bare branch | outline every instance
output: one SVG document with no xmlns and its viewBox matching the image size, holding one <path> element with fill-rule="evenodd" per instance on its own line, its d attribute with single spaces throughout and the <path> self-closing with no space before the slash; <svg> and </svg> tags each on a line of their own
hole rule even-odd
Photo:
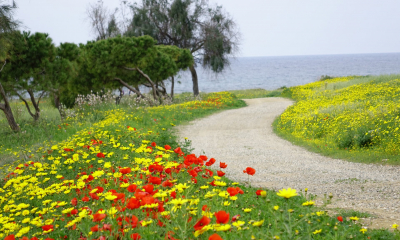
<svg viewBox="0 0 400 240">
<path fill-rule="evenodd" d="M 5 60 L 4 64 L 0 70 L 0 73 L 2 71 L 7 62 L 6 60 Z"/>
<path fill-rule="evenodd" d="M 92 30 L 95 35 L 97 40 L 106 39 L 106 31 L 108 19 L 109 12 L 107 8 L 103 6 L 103 2 L 99 2 L 99 3 L 93 5 L 89 4 L 86 10 L 86 12 L 88 19 L 89 19 Z"/>
</svg>

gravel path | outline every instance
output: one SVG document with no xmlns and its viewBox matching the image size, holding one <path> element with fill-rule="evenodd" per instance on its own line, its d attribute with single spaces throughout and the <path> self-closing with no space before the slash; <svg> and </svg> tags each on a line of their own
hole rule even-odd
<svg viewBox="0 0 400 240">
<path fill-rule="evenodd" d="M 226 176 L 234 181 L 247 182 L 247 175 L 242 172 L 247 167 L 252 167 L 256 169 L 256 174 L 250 179 L 253 186 L 264 187 L 276 190 L 289 187 L 299 190 L 307 187 L 309 193 L 318 195 L 320 205 L 325 194 L 333 193 L 334 198 L 328 208 L 345 208 L 372 213 L 377 218 L 364 220 L 364 224 L 374 227 L 383 227 L 387 228 L 394 223 L 400 224 L 400 167 L 355 163 L 329 158 L 313 153 L 280 138 L 274 134 L 271 126 L 274 119 L 294 102 L 283 98 L 265 98 L 245 100 L 248 106 L 243 108 L 224 111 L 179 127 L 179 136 L 191 140 L 196 154 L 204 153 L 218 161 L 227 163 Z"/>
</svg>

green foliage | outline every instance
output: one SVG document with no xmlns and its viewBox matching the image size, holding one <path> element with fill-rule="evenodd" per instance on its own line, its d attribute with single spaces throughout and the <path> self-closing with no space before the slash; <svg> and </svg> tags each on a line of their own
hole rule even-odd
<svg viewBox="0 0 400 240">
<path fill-rule="evenodd" d="M 148 35 L 154 38 L 158 44 L 173 45 L 190 50 L 196 62 L 201 63 L 204 68 L 208 68 L 217 73 L 222 72 L 230 62 L 228 57 L 233 55 L 238 49 L 238 45 L 240 38 L 240 33 L 237 31 L 235 23 L 229 15 L 225 12 L 221 6 L 211 7 L 207 1 L 197 0 L 176 0 L 172 1 L 158 0 L 142 0 L 141 6 L 133 5 L 132 8 L 134 16 L 128 29 L 124 34 L 126 36 L 139 36 Z M 197 75 L 193 64 L 190 68 L 192 75 L 194 95 L 199 95 Z"/>
<path fill-rule="evenodd" d="M 42 90 L 44 85 L 46 85 L 45 78 L 43 78 L 46 69 L 55 56 L 55 49 L 51 38 L 49 38 L 47 34 L 41 33 L 36 33 L 32 35 L 30 32 L 21 32 L 14 34 L 13 41 L 13 46 L 8 54 L 7 63 L 2 73 L 3 78 L 6 82 L 5 85 L 12 88 L 14 91 L 32 89 L 37 91 Z"/>
<path fill-rule="evenodd" d="M 18 26 L 19 22 L 13 19 L 14 10 L 17 8 L 16 3 L 15 4 L 14 0 L 12 5 L 5 4 L 1 4 L 4 1 L 0 1 L 0 46 L 0 61 L 4 63 L 5 57 L 6 59 L 8 49 L 11 47 L 12 43 L 11 39 L 13 35 L 15 30 Z"/>
<path fill-rule="evenodd" d="M 47 81 L 46 90 L 50 91 L 56 101 L 52 101 L 58 109 L 59 107 L 60 96 L 63 96 L 63 100 L 66 101 L 65 98 L 68 97 L 68 84 L 74 77 L 76 78 L 79 70 L 78 65 L 76 61 L 79 56 L 79 49 L 77 45 L 72 43 L 61 43 L 59 47 L 56 48 L 56 57 L 49 65 L 46 72 L 46 77 Z"/>
</svg>

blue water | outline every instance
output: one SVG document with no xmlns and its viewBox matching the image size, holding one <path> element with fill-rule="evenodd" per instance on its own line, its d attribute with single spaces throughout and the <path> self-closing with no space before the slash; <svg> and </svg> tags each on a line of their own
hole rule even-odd
<svg viewBox="0 0 400 240">
<path fill-rule="evenodd" d="M 316 81 L 322 75 L 337 76 L 360 75 L 374 75 L 400 73 L 400 53 L 386 53 L 382 54 L 359 54 L 337 55 L 294 56 L 266 57 L 253 57 L 237 58 L 231 62 L 230 67 L 222 74 L 216 75 L 197 66 L 197 70 L 199 81 L 199 88 L 201 92 L 212 92 L 217 91 L 261 88 L 271 90 L 284 86 L 291 86 L 300 85 Z M 176 80 L 182 83 L 175 83 L 175 92 L 179 93 L 184 92 L 192 92 L 191 72 L 187 71 L 179 74 L 180 75 Z"/>
</svg>

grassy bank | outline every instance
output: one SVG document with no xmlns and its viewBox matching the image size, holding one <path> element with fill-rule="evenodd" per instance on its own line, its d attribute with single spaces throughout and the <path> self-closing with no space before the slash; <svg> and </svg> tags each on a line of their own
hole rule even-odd
<svg viewBox="0 0 400 240">
<path fill-rule="evenodd" d="M 73 109 L 66 110 L 67 116 L 62 122 L 58 110 L 50 103 L 51 99 L 45 99 L 40 103 L 41 113 L 41 117 L 36 123 L 28 113 L 24 105 L 19 101 L 12 101 L 12 109 L 17 122 L 21 128 L 21 132 L 17 133 L 13 133 L 10 129 L 4 115 L 0 114 L 0 134 L 2 137 L 0 144 L 0 165 L 15 161 L 15 159 L 22 158 L 29 160 L 35 153 L 58 142 L 62 141 L 85 129 L 90 129 L 93 125 L 106 118 L 109 110 L 123 110 L 129 113 L 133 113 L 144 116 L 148 115 L 148 105 L 144 102 L 137 103 L 134 97 L 125 96 L 119 105 L 116 105 L 113 97 L 109 95 L 100 100 L 92 94 L 85 103 L 79 104 Z M 154 119 L 161 119 L 166 122 L 168 121 L 180 124 L 212 113 L 221 110 L 221 108 L 232 108 L 245 106 L 244 101 L 236 100 L 226 105 L 222 105 L 217 107 L 199 108 L 189 113 L 185 109 L 180 115 L 178 111 L 171 114 L 165 112 L 154 114 Z M 176 104 L 185 103 L 202 99 L 212 99 L 213 93 L 208 94 L 202 94 L 199 99 L 194 99 L 192 94 L 178 94 L 174 101 Z M 138 123 L 141 128 L 151 128 L 154 122 L 149 120 L 153 115 Z"/>
<path fill-rule="evenodd" d="M 301 191 L 285 189 L 278 194 L 274 191 L 255 189 L 242 184 L 233 182 L 223 176 L 226 166 L 221 159 L 216 160 L 209 156 L 196 156 L 190 153 L 190 142 L 179 142 L 171 132 L 175 125 L 221 110 L 243 106 L 243 102 L 230 93 L 209 93 L 202 101 L 190 101 L 179 104 L 144 108 L 114 108 L 94 111 L 92 105 L 87 112 L 81 112 L 69 120 L 68 126 L 81 125 L 82 129 L 70 133 L 64 132 L 66 138 L 59 142 L 48 142 L 46 138 L 42 148 L 35 148 L 25 156 L 19 155 L 18 159 L 3 169 L 7 175 L 0 185 L 0 238 L 21 239 L 24 235 L 30 239 L 123 239 L 308 239 L 396 239 L 400 234 L 382 230 L 366 230 L 358 222 L 359 214 L 329 216 L 327 212 L 314 206 L 313 196 Z M 245 171 L 251 181 L 255 170 L 249 166 Z M 97 119 L 86 126 L 85 118 Z M 210 170 L 211 165 L 219 166 L 219 171 Z M 57 127 L 55 132 L 64 130 Z"/>
<path fill-rule="evenodd" d="M 297 100 L 296 104 L 288 108 L 274 123 L 275 132 L 285 138 L 312 151 L 336 158 L 347 159 L 351 161 L 369 163 L 400 164 L 400 147 L 399 123 L 400 109 L 400 75 L 384 75 L 380 76 L 348 77 L 328 79 L 300 86 L 288 88 L 283 91 L 282 95 Z"/>
</svg>

